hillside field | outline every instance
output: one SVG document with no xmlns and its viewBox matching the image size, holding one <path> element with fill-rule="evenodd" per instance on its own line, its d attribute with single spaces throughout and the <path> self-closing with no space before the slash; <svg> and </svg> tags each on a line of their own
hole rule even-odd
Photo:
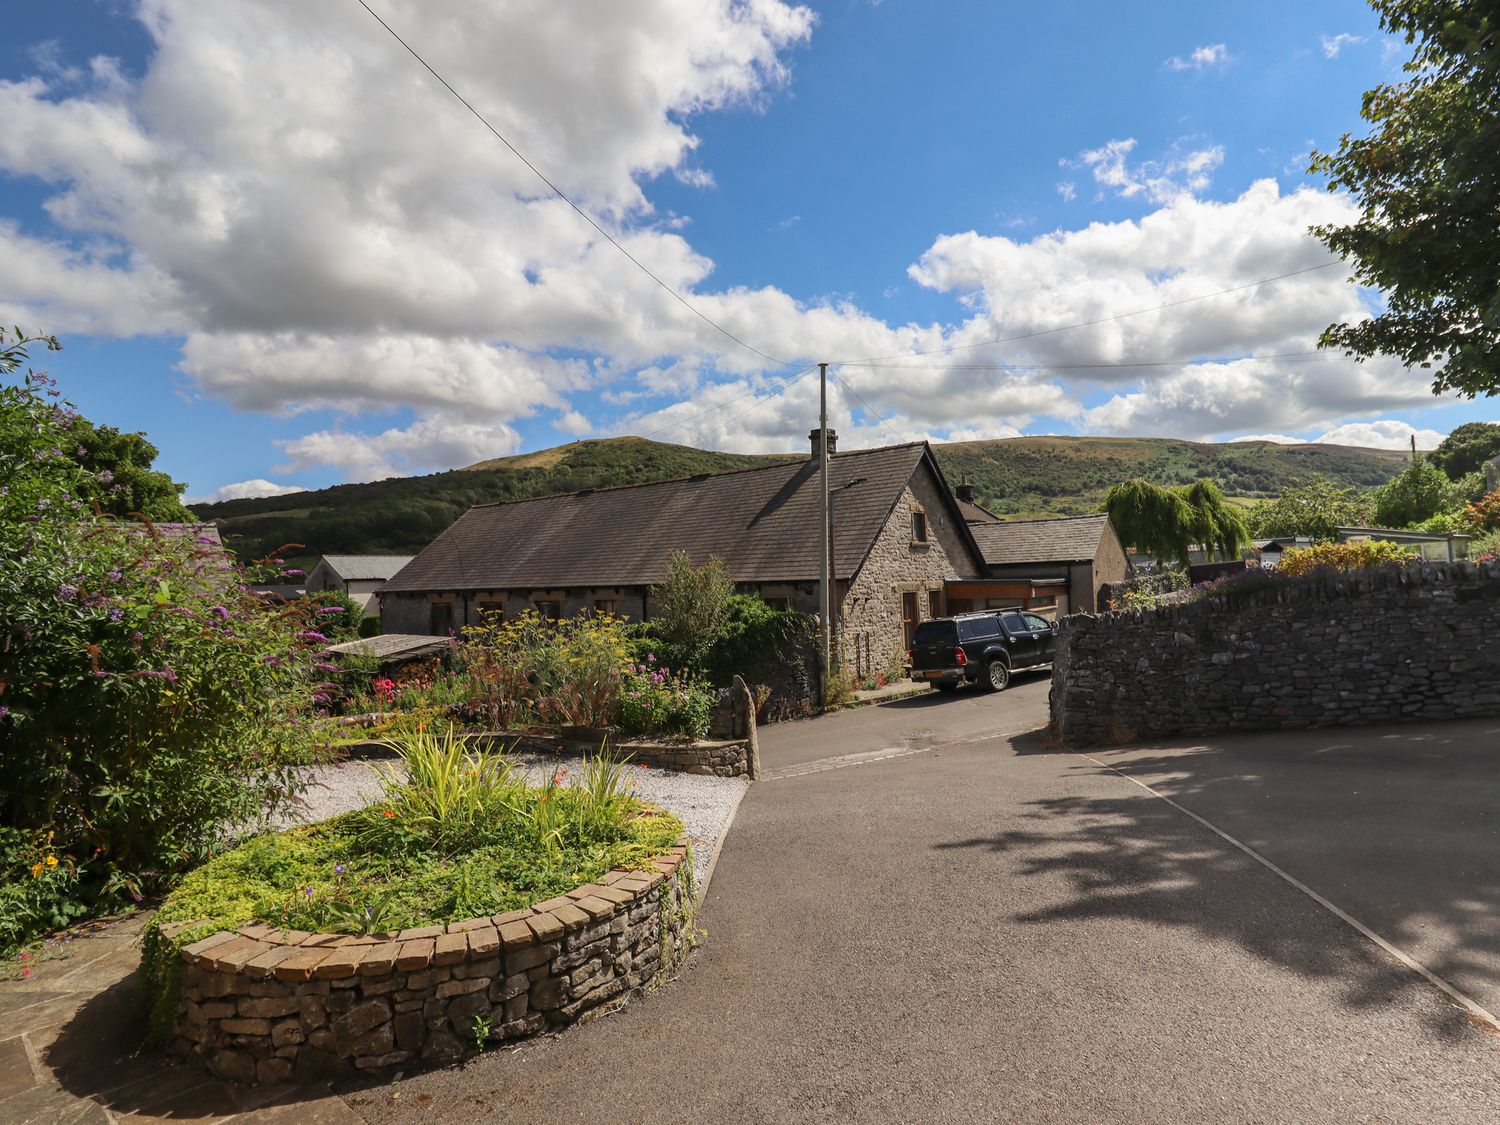
<svg viewBox="0 0 1500 1125">
<path fill-rule="evenodd" d="M 794 455 L 740 455 L 624 437 L 583 441 L 437 474 L 338 486 L 281 496 L 192 506 L 201 520 L 217 522 L 225 539 L 241 559 L 251 561 L 296 543 L 285 555 L 303 563 L 322 554 L 416 553 L 472 505 L 744 468 L 790 459 Z M 1250 502 L 1322 473 L 1338 485 L 1368 488 L 1385 482 L 1405 465 L 1404 452 L 1324 445 L 1285 446 L 1262 442 L 1211 444 L 1147 438 L 1027 437 L 933 446 L 950 484 L 973 483 L 980 502 L 999 515 L 1019 517 L 1084 514 L 1098 509 L 1109 486 L 1134 476 L 1169 485 L 1211 477 L 1231 496 Z"/>
</svg>

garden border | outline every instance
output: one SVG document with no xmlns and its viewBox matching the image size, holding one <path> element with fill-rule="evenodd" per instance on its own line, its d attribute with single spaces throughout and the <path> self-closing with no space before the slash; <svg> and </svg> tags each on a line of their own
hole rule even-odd
<svg viewBox="0 0 1500 1125">
<path fill-rule="evenodd" d="M 317 934 L 252 923 L 210 935 L 180 949 L 181 973 L 173 1054 L 222 1078 L 248 1084 L 348 1077 L 357 1071 L 373 1075 L 458 1061 L 491 1040 L 513 1040 L 578 1022 L 675 970 L 693 943 L 694 877 L 688 845 L 681 840 L 644 870 L 618 868 L 559 897 L 503 914 L 368 936 Z M 163 924 L 157 940 L 169 940 L 200 922 Z"/>
</svg>

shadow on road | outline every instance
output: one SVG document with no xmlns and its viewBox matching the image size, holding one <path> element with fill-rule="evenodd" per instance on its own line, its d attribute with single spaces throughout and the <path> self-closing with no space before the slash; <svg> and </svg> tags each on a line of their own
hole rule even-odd
<svg viewBox="0 0 1500 1125">
<path fill-rule="evenodd" d="M 1337 731 L 1300 735 L 1307 744 L 1289 749 L 1287 736 L 1252 736 L 1226 750 L 1197 746 L 1135 748 L 1117 753 L 1092 751 L 1238 837 L 1493 1011 L 1500 988 L 1500 867 L 1493 863 L 1500 754 L 1482 755 L 1414 733 L 1408 738 Z M 939 849 L 983 849 L 1021 855 L 1027 875 L 1063 875 L 1073 894 L 1068 901 L 1016 919 L 1035 924 L 1103 918 L 1130 918 L 1153 926 L 1188 927 L 1210 939 L 1230 941 L 1258 957 L 1311 977 L 1339 979 L 1345 1002 L 1355 1009 L 1386 1005 L 1410 990 L 1432 987 L 1249 857 L 1162 801 L 1140 791 L 1122 791 L 1117 798 L 1054 797 L 1029 804 L 1030 828 L 938 844 Z M 1466 1030 L 1459 1010 L 1442 1005 L 1433 1007 L 1433 1030 L 1453 1037 Z M 1018 753 L 1057 751 L 1033 738 Z M 1105 777 L 1111 774 L 1079 758 L 1081 768 Z M 1362 786 L 1378 792 L 1378 799 L 1361 800 Z"/>
<path fill-rule="evenodd" d="M 1005 693 L 992 693 L 976 684 L 969 684 L 952 691 L 944 692 L 935 690 L 924 694 L 911 696 L 877 704 L 881 710 L 920 710 L 984 698 L 1005 699 Z M 1050 669 L 1018 671 L 1014 673 L 1010 690 L 1028 684 L 1050 679 Z"/>
</svg>

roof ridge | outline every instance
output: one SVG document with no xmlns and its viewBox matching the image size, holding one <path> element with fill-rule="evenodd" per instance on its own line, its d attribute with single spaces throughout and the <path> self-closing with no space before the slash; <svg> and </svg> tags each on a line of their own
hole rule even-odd
<svg viewBox="0 0 1500 1125">
<path fill-rule="evenodd" d="M 1066 516 L 1020 520 L 1015 520 L 1000 518 L 996 524 L 983 524 L 975 525 L 980 527 L 1007 526 L 1015 526 L 1025 524 L 1052 524 L 1079 520 L 1109 518 L 1108 512 L 1103 512 L 1077 516 Z"/>
<path fill-rule="evenodd" d="M 677 477 L 579 489 L 533 497 L 494 501 L 471 505 L 469 511 L 485 508 L 493 508 L 551 500 L 572 496 L 637 489 L 704 479 L 769 471 L 812 462 L 812 457 L 802 458 L 798 455 L 768 454 L 764 456 L 785 456 L 787 460 L 768 465 L 696 473 Z M 847 450 L 832 455 L 834 462 L 850 457 L 924 446 L 926 442 L 916 441 L 869 449 Z"/>
</svg>

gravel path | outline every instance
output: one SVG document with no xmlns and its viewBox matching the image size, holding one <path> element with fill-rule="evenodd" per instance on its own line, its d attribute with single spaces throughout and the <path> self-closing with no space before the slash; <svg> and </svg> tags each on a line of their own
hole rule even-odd
<svg viewBox="0 0 1500 1125">
<path fill-rule="evenodd" d="M 749 784 L 745 779 L 701 776 L 626 765 L 636 797 L 666 809 L 682 819 L 693 848 L 696 881 L 701 893 L 712 856 Z M 281 818 L 280 826 L 314 822 L 371 804 L 382 790 L 376 765 L 366 761 L 350 761 L 339 764 L 308 766 L 302 772 L 309 785 L 300 808 Z M 584 762 L 580 756 L 543 756 L 521 754 L 515 757 L 533 785 L 544 784 L 558 765 L 570 770 L 569 784 L 582 776 Z"/>
</svg>

